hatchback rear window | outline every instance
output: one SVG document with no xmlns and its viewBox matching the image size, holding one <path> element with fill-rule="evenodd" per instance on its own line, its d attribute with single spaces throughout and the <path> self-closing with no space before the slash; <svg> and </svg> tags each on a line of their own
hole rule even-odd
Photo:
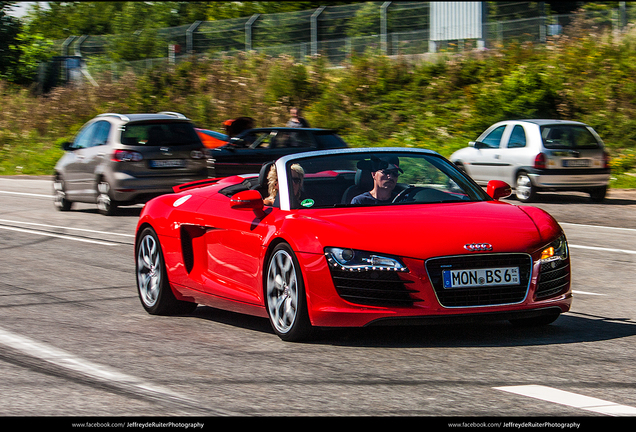
<svg viewBox="0 0 636 432">
<path fill-rule="evenodd" d="M 128 145 L 163 146 L 167 145 L 174 146 L 200 143 L 200 139 L 197 134 L 192 124 L 187 122 L 151 122 L 147 123 L 131 123 L 124 126 L 121 136 L 121 140 L 122 144 Z"/>
<path fill-rule="evenodd" d="M 541 134 L 543 141 L 545 147 L 549 149 L 589 149 L 600 148 L 600 144 L 590 130 L 586 126 L 570 125 L 548 125 L 541 127 Z"/>
</svg>

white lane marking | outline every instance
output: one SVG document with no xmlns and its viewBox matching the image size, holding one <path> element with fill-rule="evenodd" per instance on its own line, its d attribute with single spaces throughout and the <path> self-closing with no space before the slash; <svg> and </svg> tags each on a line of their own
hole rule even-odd
<svg viewBox="0 0 636 432">
<path fill-rule="evenodd" d="M 32 230 L 18 228 L 12 227 L 0 226 L 0 230 L 1 229 L 19 232 L 39 235 L 53 237 L 63 239 L 83 242 L 90 243 L 107 246 L 116 246 L 121 244 L 102 241 L 88 239 L 64 235 Z"/>
<path fill-rule="evenodd" d="M 596 228 L 600 229 L 619 230 L 636 232 L 636 229 L 630 228 L 612 227 L 608 226 L 604 226 L 590 225 L 582 224 L 568 223 L 560 222 L 559 224 L 562 226 L 584 227 L 587 228 Z"/>
<path fill-rule="evenodd" d="M 1 191 L 0 192 L 1 193 L 17 195 L 30 196 L 39 197 L 50 198 L 54 198 L 52 194 L 47 195 L 43 194 L 38 194 L 21 192 Z"/>
<path fill-rule="evenodd" d="M 89 362 L 57 348 L 43 344 L 26 337 L 17 335 L 0 328 L 0 344 L 11 348 L 29 356 L 34 357 L 63 368 L 111 385 L 125 388 L 131 391 L 165 399 L 170 399 L 192 404 L 193 401 L 167 389 L 143 381 L 137 378 L 109 368 L 105 366 Z"/>
<path fill-rule="evenodd" d="M 632 416 L 636 415 L 636 408 L 578 394 L 560 390 L 545 386 L 537 385 L 523 385 L 519 386 L 493 387 L 495 389 L 525 396 L 559 404 L 582 409 L 602 414 L 614 416 Z"/>
<path fill-rule="evenodd" d="M 569 248 L 575 248 L 600 251 L 605 252 L 614 252 L 630 254 L 636 254 L 636 251 L 631 250 L 595 247 L 591 246 L 577 245 L 570 244 Z M 615 230 L 636 231 L 636 229 L 628 228 L 623 228 L 591 225 L 567 223 L 559 223 L 563 226 L 576 226 L 590 228 L 595 228 Z M 25 193 L 20 192 L 0 191 L 0 193 L 4 193 L 21 195 L 43 197 L 52 198 L 52 195 L 48 195 Z M 133 235 L 110 233 L 96 231 L 84 230 L 91 232 L 107 234 L 132 236 Z M 8 221 L 6 222 L 21 223 L 16 221 Z M 74 228 L 58 227 L 54 228 L 61 228 L 72 229 Z M 23 224 L 27 224 L 27 222 L 22 222 Z M 45 224 L 40 226 L 46 226 Z M 80 228 L 75 230 L 81 230 Z"/>
<path fill-rule="evenodd" d="M 13 220 L 0 219 L 0 223 L 7 223 L 29 225 L 50 228 L 64 229 L 71 230 L 80 231 L 99 234 L 114 235 L 130 237 L 134 237 L 134 234 L 129 234 L 108 232 L 93 230 L 60 226 L 50 225 L 30 222 L 26 222 Z"/>
<path fill-rule="evenodd" d="M 606 248 L 590 246 L 578 245 L 574 245 L 571 244 L 567 245 L 571 248 L 577 249 L 595 250 L 597 251 L 608 252 L 615 252 L 629 254 L 636 254 L 635 250 L 618 249 L 612 248 Z"/>
<path fill-rule="evenodd" d="M 27 181 L 30 183 L 33 182 L 43 182 L 52 183 L 52 175 L 51 178 L 35 178 L 31 177 L 27 178 L 22 178 L 19 176 L 15 178 L 1 177 L 0 176 L 0 181 L 16 182 Z"/>
<path fill-rule="evenodd" d="M 571 291 L 575 294 L 591 295 L 594 296 L 604 296 L 607 294 L 603 294 L 588 292 L 575 290 Z"/>
</svg>

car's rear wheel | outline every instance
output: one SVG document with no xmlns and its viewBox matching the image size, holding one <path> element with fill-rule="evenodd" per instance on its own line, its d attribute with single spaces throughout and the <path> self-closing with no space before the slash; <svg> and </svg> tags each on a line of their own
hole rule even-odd
<svg viewBox="0 0 636 432">
<path fill-rule="evenodd" d="M 605 199 L 607 191 L 607 186 L 600 186 L 602 187 L 598 187 L 592 188 L 589 192 L 590 197 L 593 202 L 601 202 Z"/>
<path fill-rule="evenodd" d="M 516 186 L 515 191 L 517 199 L 522 202 L 530 202 L 536 199 L 536 193 L 537 195 L 536 187 L 532 183 L 530 178 L 528 174 L 524 172 L 518 174 L 516 181 Z"/>
<path fill-rule="evenodd" d="M 72 202 L 67 199 L 66 192 L 64 181 L 61 177 L 57 176 L 54 180 L 53 186 L 54 190 L 54 203 L 57 209 L 61 211 L 67 211 L 71 210 L 72 206 Z"/>
<path fill-rule="evenodd" d="M 97 204 L 99 212 L 104 215 L 111 216 L 116 214 L 118 206 L 118 204 L 112 197 L 111 188 L 109 183 L 105 179 L 100 179 L 97 185 Z"/>
<path fill-rule="evenodd" d="M 298 261 L 290 246 L 284 242 L 275 247 L 269 259 L 267 267 L 266 284 L 266 305 L 271 324 L 275 332 L 283 341 L 300 341 L 310 336 L 312 329 L 309 319 L 304 284 Z"/>
<path fill-rule="evenodd" d="M 158 237 L 153 228 L 147 227 L 142 232 L 136 245 L 136 275 L 138 292 L 142 305 L 148 313 L 155 315 L 172 315 L 189 313 L 196 308 L 198 304 L 178 300 L 173 293 L 168 281 L 165 263 Z"/>
</svg>

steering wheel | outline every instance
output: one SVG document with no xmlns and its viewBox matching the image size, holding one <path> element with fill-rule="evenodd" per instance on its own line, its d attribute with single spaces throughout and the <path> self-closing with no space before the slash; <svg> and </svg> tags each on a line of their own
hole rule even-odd
<svg viewBox="0 0 636 432">
<path fill-rule="evenodd" d="M 392 203 L 406 202 L 407 201 L 412 200 L 413 196 L 425 188 L 417 186 L 409 185 L 394 197 Z"/>
</svg>

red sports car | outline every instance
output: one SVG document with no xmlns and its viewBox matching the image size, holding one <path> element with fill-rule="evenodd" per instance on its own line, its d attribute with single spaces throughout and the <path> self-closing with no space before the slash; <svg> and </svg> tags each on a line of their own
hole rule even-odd
<svg viewBox="0 0 636 432">
<path fill-rule="evenodd" d="M 431 321 L 488 319 L 507 320 L 519 324 L 550 324 L 571 306 L 569 247 L 562 229 L 549 214 L 535 207 L 512 205 L 498 200 L 510 194 L 510 187 L 502 181 L 491 181 L 486 192 L 445 158 L 429 150 L 399 148 L 321 150 L 286 156 L 263 166 L 259 174 L 210 179 L 175 187 L 175 193 L 156 198 L 147 203 L 138 222 L 135 247 L 137 284 L 142 305 L 151 314 L 189 313 L 199 304 L 269 318 L 276 334 L 284 340 L 300 340 L 309 336 L 315 328 L 425 323 Z"/>
</svg>

